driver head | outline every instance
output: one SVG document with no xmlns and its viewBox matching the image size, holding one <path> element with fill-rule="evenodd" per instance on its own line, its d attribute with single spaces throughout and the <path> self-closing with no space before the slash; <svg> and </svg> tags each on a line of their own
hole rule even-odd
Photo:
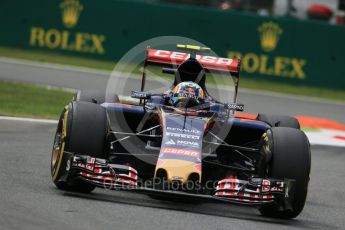
<svg viewBox="0 0 345 230">
<path fill-rule="evenodd" d="M 171 93 L 170 103 L 175 106 L 178 107 L 183 107 L 187 108 L 200 105 L 200 104 L 204 102 L 205 96 L 204 92 L 201 87 L 197 84 L 193 82 L 189 81 L 185 82 L 182 82 L 175 86 Z"/>
</svg>

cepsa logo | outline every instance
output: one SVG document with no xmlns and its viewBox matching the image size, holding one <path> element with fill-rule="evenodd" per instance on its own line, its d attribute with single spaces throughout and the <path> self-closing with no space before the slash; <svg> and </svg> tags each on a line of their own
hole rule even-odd
<svg viewBox="0 0 345 230">
<path fill-rule="evenodd" d="M 168 154 L 174 154 L 178 155 L 189 156 L 198 158 L 200 154 L 201 153 L 197 151 L 182 149 L 176 148 L 172 148 L 164 147 L 166 148 L 162 148 L 161 153 Z"/>
<path fill-rule="evenodd" d="M 190 54 L 186 53 L 176 52 L 172 51 L 160 50 L 155 50 L 155 51 L 152 56 L 156 57 L 167 58 L 172 59 L 170 60 L 181 61 L 177 63 L 179 63 L 186 60 L 190 57 Z M 216 56 L 206 56 L 196 55 L 196 59 L 202 63 L 214 64 L 221 65 L 231 65 L 233 60 L 232 59 L 215 57 Z"/>
<path fill-rule="evenodd" d="M 56 28 L 52 28 L 46 29 L 42 27 L 36 26 L 31 27 L 30 32 L 30 37 L 29 42 L 30 46 L 35 47 L 54 49 L 58 49 L 67 51 L 71 51 L 83 53 L 89 53 L 93 54 L 104 55 L 106 51 L 104 47 L 104 43 L 106 39 L 106 35 L 102 35 L 85 32 L 73 32 L 69 30 L 77 26 L 78 22 L 83 11 L 84 7 L 79 0 L 63 0 L 60 5 L 61 14 L 62 18 L 62 24 L 68 29 L 64 30 L 60 30 Z"/>
<path fill-rule="evenodd" d="M 228 58 L 239 57 L 242 59 L 242 68 L 244 72 L 252 74 L 259 74 L 272 76 L 277 77 L 294 78 L 303 80 L 307 77 L 305 72 L 306 60 L 294 57 L 276 56 L 268 54 L 273 51 L 277 48 L 280 39 L 284 32 L 282 28 L 276 23 L 269 21 L 261 24 L 258 28 L 260 45 L 264 53 L 259 54 L 252 52 L 247 53 L 243 54 L 242 52 L 236 51 L 228 51 Z"/>
</svg>

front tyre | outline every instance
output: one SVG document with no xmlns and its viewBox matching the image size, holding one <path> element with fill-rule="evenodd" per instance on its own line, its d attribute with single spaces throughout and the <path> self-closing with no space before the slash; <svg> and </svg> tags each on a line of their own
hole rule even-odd
<svg viewBox="0 0 345 230">
<path fill-rule="evenodd" d="M 294 191 L 291 205 L 293 210 L 281 210 L 279 206 L 271 204 L 267 205 L 263 205 L 260 209 L 261 214 L 265 216 L 277 218 L 288 219 L 297 217 L 303 209 L 305 204 L 307 195 L 311 163 L 310 145 L 307 137 L 303 132 L 295 128 L 279 127 L 273 127 L 266 132 L 263 139 L 266 143 L 263 144 L 264 152 L 270 151 L 271 159 L 268 163 L 267 167 L 266 176 L 271 178 L 280 179 L 291 179 L 295 180 L 294 187 Z"/>
<path fill-rule="evenodd" d="M 67 178 L 68 172 L 71 166 L 69 160 L 74 154 L 80 154 L 98 158 L 106 158 L 105 144 L 107 129 L 107 119 L 106 112 L 104 108 L 96 104 L 85 102 L 71 102 L 63 111 L 59 120 L 54 140 L 51 162 L 51 169 L 52 179 L 55 185 L 60 189 L 87 193 L 92 191 L 95 187 L 79 179 Z"/>
<path fill-rule="evenodd" d="M 105 92 L 97 90 L 79 90 L 74 96 L 74 100 L 77 101 L 82 101 L 89 102 L 97 104 L 101 104 L 109 101 L 106 101 L 106 96 Z M 111 100 L 108 102 L 120 102 L 119 97 L 117 94 L 110 94 L 108 99 Z"/>
</svg>

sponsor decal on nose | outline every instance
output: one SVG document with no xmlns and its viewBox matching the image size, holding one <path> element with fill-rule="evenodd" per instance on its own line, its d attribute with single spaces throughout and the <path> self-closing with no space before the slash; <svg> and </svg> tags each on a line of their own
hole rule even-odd
<svg viewBox="0 0 345 230">
<path fill-rule="evenodd" d="M 200 136 L 196 135 L 189 134 L 179 133 L 174 133 L 168 132 L 167 131 L 166 136 L 171 137 L 183 138 L 188 139 L 192 139 L 199 140 L 200 138 Z"/>
<path fill-rule="evenodd" d="M 174 148 L 164 147 L 166 148 L 162 148 L 161 153 L 168 154 L 173 154 L 185 156 L 199 157 L 199 153 L 200 154 L 198 151 L 183 149 L 178 148 Z"/>
</svg>

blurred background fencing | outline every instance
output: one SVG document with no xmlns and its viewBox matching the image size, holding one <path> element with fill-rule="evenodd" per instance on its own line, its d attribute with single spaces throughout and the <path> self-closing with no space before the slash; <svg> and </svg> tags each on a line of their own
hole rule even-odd
<svg viewBox="0 0 345 230">
<path fill-rule="evenodd" d="M 283 16 L 304 19 L 314 19 L 328 22 L 332 24 L 343 25 L 344 21 L 345 0 L 263 0 L 259 1 L 255 0 L 230 0 L 226 1 L 222 0 L 162 0 L 159 2 L 167 2 L 179 4 L 196 5 L 215 8 L 220 10 L 229 11 L 236 11 L 256 13 L 262 16 Z M 146 0 L 146 2 L 154 2 L 154 0 L 150 1 Z"/>
</svg>

